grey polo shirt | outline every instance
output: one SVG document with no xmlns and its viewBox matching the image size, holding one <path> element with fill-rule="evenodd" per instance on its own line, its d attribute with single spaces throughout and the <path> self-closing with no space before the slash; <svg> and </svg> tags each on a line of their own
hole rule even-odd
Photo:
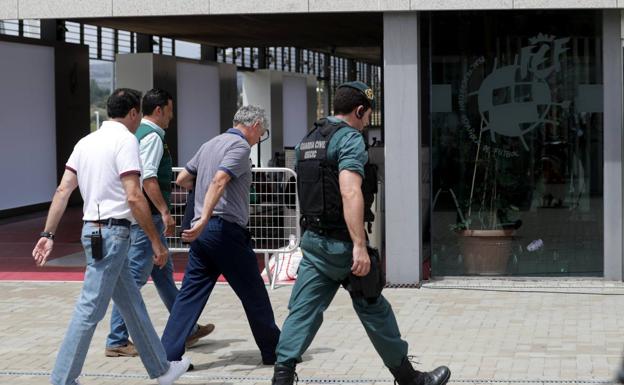
<svg viewBox="0 0 624 385">
<path fill-rule="evenodd" d="M 203 209 L 204 199 L 213 178 L 218 170 L 224 171 L 232 178 L 226 186 L 224 193 L 213 211 L 212 216 L 219 216 L 228 221 L 233 222 L 243 227 L 247 226 L 249 218 L 249 201 L 251 181 L 250 145 L 239 130 L 233 128 L 203 144 L 197 152 L 185 167 L 188 172 L 196 176 L 195 201 L 193 224 L 200 218 Z"/>
</svg>

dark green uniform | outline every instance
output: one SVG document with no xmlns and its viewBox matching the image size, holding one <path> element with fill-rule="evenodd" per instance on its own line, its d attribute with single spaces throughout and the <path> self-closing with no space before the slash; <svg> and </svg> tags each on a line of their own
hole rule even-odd
<svg viewBox="0 0 624 385">
<path fill-rule="evenodd" d="M 350 273 L 353 260 L 352 254 L 353 244 L 324 236 L 309 230 L 304 233 L 301 242 L 303 257 L 298 272 L 298 276 L 289 301 L 289 314 L 285 321 L 276 351 L 278 364 L 292 366 L 301 361 L 301 357 L 311 343 L 322 322 L 324 312 L 330 304 L 340 286 Z M 375 348 L 388 368 L 398 368 L 407 354 L 408 345 L 401 337 L 395 317 L 390 304 L 382 295 L 373 304 L 362 298 L 353 300 L 353 306 Z M 340 130 L 332 138 L 328 145 L 327 159 L 337 160 L 339 170 L 348 170 L 357 172 L 364 178 L 364 167 L 368 158 L 363 137 L 356 129 L 349 127 Z"/>
</svg>

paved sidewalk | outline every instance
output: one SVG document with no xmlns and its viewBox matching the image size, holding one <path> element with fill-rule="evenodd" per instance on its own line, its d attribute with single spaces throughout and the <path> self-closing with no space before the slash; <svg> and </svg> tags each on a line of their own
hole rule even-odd
<svg viewBox="0 0 624 385">
<path fill-rule="evenodd" d="M 400 327 L 420 368 L 429 369 L 442 363 L 451 367 L 454 384 L 608 383 L 619 364 L 624 346 L 624 284 L 598 280 L 449 280 L 428 283 L 422 289 L 386 289 L 384 293 L 395 309 Z M 48 384 L 48 375 L 67 325 L 81 283 L 0 282 L 0 384 L 33 385 Z M 189 352 L 197 370 L 182 377 L 178 384 L 269 384 L 273 368 L 263 366 L 238 299 L 227 285 L 217 285 L 200 322 L 215 322 L 216 331 Z M 323 326 L 298 369 L 300 383 L 392 384 L 391 377 L 377 356 L 351 306 L 348 294 L 341 290 L 326 313 Z M 96 331 L 84 370 L 83 385 L 156 384 L 147 378 L 139 358 L 104 358 L 103 350 L 109 320 L 108 315 Z M 168 314 L 150 283 L 142 292 L 158 332 L 162 333 Z M 270 293 L 279 326 L 284 322 L 291 287 L 281 287 Z"/>
</svg>

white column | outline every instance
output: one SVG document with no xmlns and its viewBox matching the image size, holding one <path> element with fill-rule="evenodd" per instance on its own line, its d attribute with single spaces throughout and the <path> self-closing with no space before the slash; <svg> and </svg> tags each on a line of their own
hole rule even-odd
<svg viewBox="0 0 624 385">
<path fill-rule="evenodd" d="M 215 64 L 209 64 L 181 61 L 177 63 L 177 113 L 176 117 L 178 126 L 178 164 L 184 166 L 198 150 L 202 144 L 220 134 L 223 128 L 221 124 L 221 111 L 219 67 Z"/>
<path fill-rule="evenodd" d="M 258 167 L 267 167 L 275 147 L 274 142 L 277 137 L 281 137 L 282 130 L 281 121 L 281 82 L 279 89 L 280 100 L 275 100 L 274 96 L 278 96 L 278 92 L 272 92 L 272 83 L 278 75 L 268 70 L 260 70 L 252 72 L 247 72 L 243 73 L 243 84 L 242 88 L 243 96 L 243 105 L 257 105 L 261 107 L 265 110 L 270 125 L 271 135 L 270 139 L 256 146 L 252 147 L 251 156 L 252 162 Z M 279 105 L 280 108 L 279 113 L 274 116 L 275 105 Z M 260 146 L 260 159 L 258 159 L 258 147 Z"/>
<path fill-rule="evenodd" d="M 624 176 L 622 167 L 623 129 L 622 111 L 623 107 L 623 81 L 622 74 L 623 70 L 622 51 L 622 19 L 620 10 L 604 10 L 603 15 L 603 68 L 604 90 L 604 221 L 604 276 L 608 279 L 621 281 L 623 277 L 623 240 L 624 236 L 622 222 L 624 214 L 622 205 Z"/>
<path fill-rule="evenodd" d="M 411 284 L 419 282 L 421 278 L 422 248 L 420 197 L 420 110 L 419 13 L 385 13 L 383 21 L 384 25 L 384 110 L 385 148 L 386 234 L 386 264 L 387 282 L 394 284 Z"/>
</svg>

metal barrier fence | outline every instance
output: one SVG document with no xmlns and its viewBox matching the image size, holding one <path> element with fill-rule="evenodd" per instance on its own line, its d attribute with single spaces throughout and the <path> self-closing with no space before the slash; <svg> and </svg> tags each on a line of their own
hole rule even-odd
<svg viewBox="0 0 624 385">
<path fill-rule="evenodd" d="M 288 168 L 252 168 L 252 184 L 250 194 L 250 213 L 248 229 L 251 233 L 255 252 L 264 254 L 265 267 L 272 289 L 275 284 L 275 278 L 279 269 L 280 255 L 291 253 L 297 249 L 300 240 L 299 211 L 299 204 L 296 191 L 296 173 Z M 176 229 L 175 236 L 167 238 L 170 251 L 175 252 L 189 252 L 189 246 L 181 241 L 181 226 L 187 201 L 188 191 L 184 188 L 176 185 L 175 180 L 183 168 L 174 166 L 171 197 L 172 205 L 172 215 L 176 221 Z M 269 269 L 269 258 L 271 253 L 276 253 L 275 264 L 272 274 Z"/>
</svg>

